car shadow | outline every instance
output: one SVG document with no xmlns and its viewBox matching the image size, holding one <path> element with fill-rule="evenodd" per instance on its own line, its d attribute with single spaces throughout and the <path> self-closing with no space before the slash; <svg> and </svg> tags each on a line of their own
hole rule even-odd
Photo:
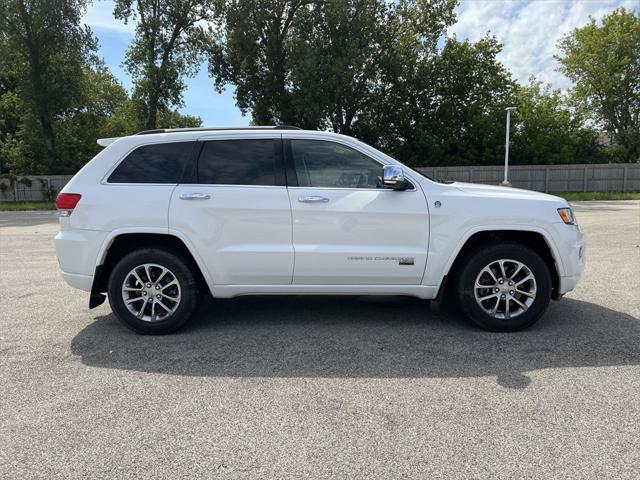
<svg viewBox="0 0 640 480">
<path fill-rule="evenodd" d="M 326 377 L 437 378 L 494 376 L 500 385 L 511 388 L 525 388 L 530 382 L 527 372 L 548 368 L 591 367 L 640 364 L 640 319 L 598 305 L 571 299 L 552 303 L 544 318 L 530 329 L 519 333 L 500 334 L 481 331 L 450 313 L 430 314 L 427 302 L 411 298 L 349 297 L 244 297 L 235 299 L 205 300 L 194 320 L 183 330 L 168 336 L 140 336 L 129 331 L 111 314 L 100 317 L 81 331 L 72 341 L 72 353 L 81 357 L 83 364 L 96 367 L 189 376 L 260 377 Z"/>
</svg>

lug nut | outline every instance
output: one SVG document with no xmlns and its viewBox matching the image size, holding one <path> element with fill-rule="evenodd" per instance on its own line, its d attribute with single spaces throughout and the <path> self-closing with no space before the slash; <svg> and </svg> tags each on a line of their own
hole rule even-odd
<svg viewBox="0 0 640 480">
<path fill-rule="evenodd" d="M 501 299 L 505 299 L 506 298 L 505 294 L 502 294 L 501 297 Z"/>
<path fill-rule="evenodd" d="M 148 294 L 146 293 L 148 292 L 144 291 L 141 293 L 145 296 Z"/>
<path fill-rule="evenodd" d="M 158 290 L 160 290 L 160 288 L 161 288 L 159 284 L 158 285 L 157 284 L 155 288 Z"/>
<path fill-rule="evenodd" d="M 499 282 L 501 284 L 505 283 L 504 282 L 503 279 L 500 279 Z"/>
<path fill-rule="evenodd" d="M 508 284 L 510 285 L 508 286 L 512 286 L 513 284 L 513 283 L 511 280 Z"/>
<path fill-rule="evenodd" d="M 514 295 L 515 292 L 512 290 L 508 293 L 510 293 L 510 295 Z"/>
<path fill-rule="evenodd" d="M 155 296 L 159 299 L 161 298 L 161 295 L 159 294 Z"/>
<path fill-rule="evenodd" d="M 148 287 L 146 288 L 151 288 L 151 284 L 149 283 L 148 282 L 146 286 Z"/>
<path fill-rule="evenodd" d="M 499 288 L 495 288 L 494 290 L 496 293 L 499 292 Z"/>
</svg>

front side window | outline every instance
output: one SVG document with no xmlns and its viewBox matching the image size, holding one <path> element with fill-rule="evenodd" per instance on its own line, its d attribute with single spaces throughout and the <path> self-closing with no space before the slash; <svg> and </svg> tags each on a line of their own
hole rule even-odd
<svg viewBox="0 0 640 480">
<path fill-rule="evenodd" d="M 291 151 L 299 186 L 304 187 L 337 188 L 383 188 L 381 179 L 383 167 L 380 163 L 358 151 L 344 145 L 328 141 L 318 140 L 291 140 Z"/>
<path fill-rule="evenodd" d="M 198 182 L 202 184 L 233 185 L 260 185 L 271 186 L 276 185 L 276 171 L 274 143 L 274 139 L 248 139 L 244 140 L 223 140 L 209 141 L 204 144 L 198 162 Z"/>
<path fill-rule="evenodd" d="M 141 183 L 164 184 L 176 184 L 180 182 L 184 170 L 189 160 L 194 142 L 175 142 L 140 146 L 132 151 L 116 168 L 106 181 L 110 183 Z"/>
</svg>

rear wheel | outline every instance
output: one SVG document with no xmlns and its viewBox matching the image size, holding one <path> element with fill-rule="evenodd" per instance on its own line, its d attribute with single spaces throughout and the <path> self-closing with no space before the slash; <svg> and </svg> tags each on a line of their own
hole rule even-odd
<svg viewBox="0 0 640 480">
<path fill-rule="evenodd" d="M 173 332 L 186 323 L 191 317 L 196 309 L 198 295 L 196 278 L 190 266 L 180 256 L 165 250 L 151 248 L 134 251 L 122 258 L 114 267 L 109 278 L 108 290 L 109 302 L 116 316 L 129 328 L 138 333 L 145 334 L 164 334 Z"/>
<path fill-rule="evenodd" d="M 473 253 L 467 260 L 458 279 L 458 295 L 461 307 L 467 316 L 477 325 L 487 330 L 504 332 L 521 330 L 531 325 L 541 317 L 548 305 L 551 297 L 552 287 L 551 275 L 545 261 L 533 250 L 523 245 L 512 242 L 503 242 L 485 246 Z"/>
</svg>

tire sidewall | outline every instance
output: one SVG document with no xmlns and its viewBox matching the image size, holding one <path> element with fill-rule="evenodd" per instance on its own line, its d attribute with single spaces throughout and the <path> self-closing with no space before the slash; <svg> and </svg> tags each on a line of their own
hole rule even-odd
<svg viewBox="0 0 640 480">
<path fill-rule="evenodd" d="M 187 263 L 179 256 L 169 251 L 149 248 L 132 252 L 121 259 L 114 267 L 109 278 L 108 287 L 108 296 L 111 307 L 118 318 L 129 328 L 137 333 L 148 334 L 163 334 L 175 331 L 187 322 L 195 311 L 198 295 L 196 278 Z M 153 263 L 169 269 L 175 276 L 180 284 L 181 292 L 181 298 L 179 306 L 173 314 L 163 321 L 149 322 L 138 318 L 128 310 L 122 298 L 122 285 L 129 272 L 134 268 L 145 263 Z"/>
<path fill-rule="evenodd" d="M 460 303 L 464 312 L 475 324 L 487 330 L 503 332 L 516 331 L 526 328 L 536 322 L 545 311 L 550 301 L 552 290 L 552 281 L 550 272 L 546 263 L 535 251 L 523 245 L 505 242 L 483 247 L 472 254 L 460 274 L 458 288 Z M 508 319 L 501 319 L 495 318 L 486 313 L 477 303 L 474 292 L 475 280 L 482 269 L 492 262 L 501 259 L 509 259 L 519 261 L 530 269 L 536 279 L 536 297 L 532 305 L 526 311 L 514 318 Z"/>
</svg>

